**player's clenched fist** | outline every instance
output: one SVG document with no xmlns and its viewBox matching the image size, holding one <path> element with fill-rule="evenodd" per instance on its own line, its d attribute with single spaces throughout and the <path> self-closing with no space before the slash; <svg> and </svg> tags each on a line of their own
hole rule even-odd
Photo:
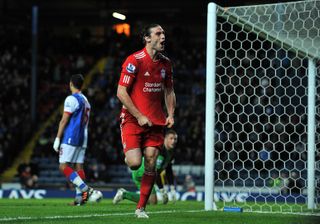
<svg viewBox="0 0 320 224">
<path fill-rule="evenodd" d="M 165 125 L 169 128 L 171 128 L 174 124 L 174 118 L 171 116 L 170 116 L 166 118 L 166 124 Z"/>
<path fill-rule="evenodd" d="M 152 125 L 152 123 L 146 116 L 142 115 L 141 116 L 137 118 L 138 122 L 140 126 L 148 125 L 150 128 Z"/>
</svg>

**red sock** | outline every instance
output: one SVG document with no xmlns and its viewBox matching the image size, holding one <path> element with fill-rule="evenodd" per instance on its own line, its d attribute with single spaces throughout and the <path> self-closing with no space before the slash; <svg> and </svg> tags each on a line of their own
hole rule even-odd
<svg viewBox="0 0 320 224">
<path fill-rule="evenodd" d="M 69 179 L 70 174 L 74 172 L 74 171 L 71 167 L 67 166 L 66 167 L 63 171 L 64 175 Z"/>
<path fill-rule="evenodd" d="M 155 172 L 147 172 L 145 171 L 142 178 L 141 185 L 140 193 L 140 197 L 139 201 L 137 205 L 137 208 L 145 208 L 153 187 L 156 175 L 155 176 Z"/>
<path fill-rule="evenodd" d="M 80 178 L 84 181 L 86 178 L 85 173 L 83 169 L 82 169 L 78 171 L 77 172 Z"/>
</svg>

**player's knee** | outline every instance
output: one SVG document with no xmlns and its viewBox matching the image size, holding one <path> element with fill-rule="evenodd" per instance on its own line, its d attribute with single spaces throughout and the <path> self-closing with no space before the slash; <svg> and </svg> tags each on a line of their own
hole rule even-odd
<svg viewBox="0 0 320 224">
<path fill-rule="evenodd" d="M 152 172 L 155 170 L 156 162 L 156 160 L 154 159 L 149 159 L 147 160 L 146 158 L 145 163 L 145 171 Z"/>
<path fill-rule="evenodd" d="M 132 170 L 138 170 L 141 165 L 141 161 L 136 160 L 134 161 L 130 161 L 132 162 L 128 163 L 129 168 Z"/>
<path fill-rule="evenodd" d="M 139 168 L 141 165 L 141 159 L 127 159 L 126 162 L 129 167 L 131 170 L 135 170 L 139 169 Z"/>
<path fill-rule="evenodd" d="M 138 170 L 140 166 L 141 165 L 129 165 L 129 168 L 132 170 Z"/>
<path fill-rule="evenodd" d="M 151 165 L 152 166 L 156 163 L 157 157 L 157 155 L 148 155 L 146 156 L 145 157 L 145 162 L 147 165 Z"/>
</svg>

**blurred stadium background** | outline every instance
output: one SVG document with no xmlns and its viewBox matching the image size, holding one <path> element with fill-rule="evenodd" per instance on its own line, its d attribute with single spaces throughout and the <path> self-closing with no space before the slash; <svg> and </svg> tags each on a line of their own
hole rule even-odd
<svg viewBox="0 0 320 224">
<path fill-rule="evenodd" d="M 89 149 L 87 155 L 86 168 L 88 179 L 94 187 L 102 187 L 133 186 L 127 169 L 123 162 L 124 158 L 120 139 L 118 117 L 120 105 L 116 97 L 116 87 L 122 62 L 129 53 L 140 49 L 142 45 L 139 35 L 141 28 L 148 23 L 155 22 L 163 24 L 167 33 L 167 52 L 175 63 L 176 84 L 175 88 L 178 93 L 178 106 L 176 119 L 180 142 L 177 149 L 176 164 L 187 166 L 188 170 L 178 175 L 178 185 L 183 184 L 185 174 L 194 171 L 193 166 L 197 167 L 195 178 L 198 185 L 203 186 L 204 137 L 203 132 L 205 64 L 205 36 L 206 2 L 195 4 L 190 1 L 181 5 L 173 2 L 117 1 L 1 1 L 1 77 L 1 81 L 4 88 L 1 94 L 1 126 L 0 161 L 1 182 L 14 182 L 19 183 L 27 165 L 30 165 L 32 174 L 38 175 L 37 188 L 56 188 L 67 187 L 65 179 L 57 169 L 57 157 L 51 147 L 56 133 L 64 99 L 69 93 L 67 85 L 70 75 L 76 73 L 84 73 L 86 80 L 86 94 L 93 107 L 90 123 Z M 31 46 L 32 3 L 38 6 L 37 78 L 35 88 L 31 83 Z M 125 14 L 128 18 L 123 21 L 111 17 L 114 11 Z M 35 99 L 31 99 L 31 88 L 36 90 Z M 33 104 L 35 113 L 31 113 Z"/>
<path fill-rule="evenodd" d="M 71 189 L 64 177 L 59 173 L 57 157 L 52 147 L 61 113 L 63 100 L 69 94 L 67 84 L 71 74 L 80 73 L 85 74 L 86 86 L 84 91 L 92 105 L 89 134 L 89 150 L 87 150 L 86 171 L 89 184 L 96 188 L 109 191 L 111 196 L 118 187 L 134 188 L 130 173 L 124 163 L 118 121 L 118 115 L 120 106 L 115 94 L 122 62 L 128 54 L 141 48 L 142 44 L 139 38 L 139 32 L 144 25 L 154 22 L 162 25 L 166 31 L 166 52 L 174 63 L 175 77 L 175 89 L 177 96 L 176 124 L 175 129 L 179 136 L 174 168 L 177 188 L 180 192 L 188 191 L 188 186 L 194 184 L 197 192 L 203 193 L 204 185 L 204 146 L 206 51 L 206 21 L 208 1 L 157 1 L 97 0 L 93 1 L 77 0 L 34 1 L 0 0 L 0 80 L 2 88 L 0 95 L 1 102 L 0 119 L 0 169 L 2 189 L 13 187 L 39 189 Z M 32 5 L 38 5 L 37 68 L 36 85 L 32 85 L 31 63 L 32 47 Z M 227 174 L 222 170 L 230 171 L 226 164 L 222 164 L 223 160 L 236 161 L 238 155 L 219 153 L 217 167 L 221 171 L 217 177 L 224 183 Z M 230 1 L 215 1 L 219 5 L 226 6 L 276 2 L 282 1 L 242 1 L 237 3 Z M 224 86 L 232 88 L 230 83 L 217 85 L 217 90 L 223 102 Z M 261 178 L 260 185 L 266 184 L 271 177 L 271 172 L 265 171 Z M 126 14 L 126 20 L 122 21 L 112 17 L 113 12 Z M 222 143 L 229 144 L 225 136 L 221 135 L 221 141 L 217 143 L 217 149 L 221 151 Z M 222 126 L 225 118 L 223 114 L 219 114 L 218 129 Z M 299 149 L 298 156 L 301 161 L 306 160 L 303 149 Z M 258 143 L 249 146 L 255 150 L 261 150 L 262 145 Z M 28 182 L 34 174 L 38 178 L 33 182 Z M 286 135 L 295 135 L 290 128 Z M 281 142 L 277 145 L 281 148 L 287 147 Z M 204 199 L 194 194 L 190 198 Z M 227 107 L 221 103 L 216 107 Z M 282 169 L 283 164 L 278 165 L 277 169 Z M 299 188 L 306 187 L 304 182 Z M 275 144 L 271 139 L 268 144 Z M 298 80 L 297 85 L 304 81 Z M 231 183 L 238 178 L 235 176 Z M 278 93 L 271 93 L 276 97 Z"/>
</svg>

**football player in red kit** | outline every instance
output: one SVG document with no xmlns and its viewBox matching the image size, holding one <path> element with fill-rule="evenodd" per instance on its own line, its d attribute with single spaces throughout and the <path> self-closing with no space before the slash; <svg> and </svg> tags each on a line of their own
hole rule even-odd
<svg viewBox="0 0 320 224">
<path fill-rule="evenodd" d="M 137 218 L 148 218 L 145 208 L 156 177 L 155 170 L 156 160 L 164 140 L 164 127 L 172 127 L 174 123 L 174 112 L 176 104 L 176 99 L 173 87 L 172 66 L 171 61 L 166 57 L 162 53 L 165 47 L 165 33 L 162 27 L 157 24 L 152 24 L 144 28 L 142 34 L 145 47 L 141 50 L 130 55 L 123 64 L 120 79 L 118 84 L 117 95 L 123 105 L 120 116 L 121 122 L 121 132 L 122 142 L 127 164 L 133 171 L 140 167 L 143 155 L 145 163 L 145 171 L 141 182 L 140 197 L 135 214 Z M 163 109 L 162 102 L 165 102 L 166 112 Z"/>
</svg>

